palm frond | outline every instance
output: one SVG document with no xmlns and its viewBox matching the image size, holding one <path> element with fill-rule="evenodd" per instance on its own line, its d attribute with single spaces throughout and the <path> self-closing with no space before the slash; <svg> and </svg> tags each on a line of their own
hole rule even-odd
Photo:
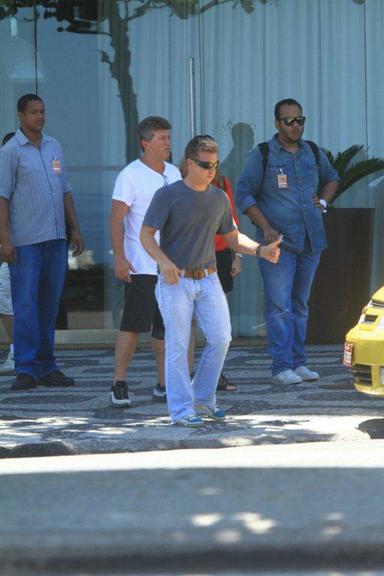
<svg viewBox="0 0 384 576">
<path fill-rule="evenodd" d="M 364 178 L 384 169 L 384 160 L 376 157 L 371 158 L 355 163 L 344 169 L 343 173 L 339 173 L 341 179 L 339 187 L 333 201 L 354 184 Z"/>
<path fill-rule="evenodd" d="M 340 152 L 335 156 L 334 160 L 333 165 L 339 174 L 342 179 L 347 170 L 348 166 L 356 155 L 364 149 L 364 145 L 353 145 L 341 152 Z"/>
<path fill-rule="evenodd" d="M 322 150 L 326 155 L 328 159 L 332 166 L 334 165 L 334 161 L 335 161 L 334 157 L 332 153 L 329 149 L 323 148 L 322 149 Z"/>
</svg>

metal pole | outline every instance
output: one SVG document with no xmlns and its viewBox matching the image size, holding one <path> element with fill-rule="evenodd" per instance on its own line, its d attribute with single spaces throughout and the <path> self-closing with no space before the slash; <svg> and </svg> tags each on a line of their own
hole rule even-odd
<svg viewBox="0 0 384 576">
<path fill-rule="evenodd" d="M 190 57 L 188 59 L 188 73 L 189 95 L 189 104 L 190 126 L 191 138 L 195 137 L 196 131 L 195 104 L 195 77 L 194 62 L 194 58 Z"/>
<path fill-rule="evenodd" d="M 37 41 L 37 21 L 38 15 L 37 11 L 36 0 L 34 0 L 33 3 L 33 10 L 34 32 L 34 54 L 35 76 L 35 92 L 38 96 L 38 62 Z"/>
</svg>

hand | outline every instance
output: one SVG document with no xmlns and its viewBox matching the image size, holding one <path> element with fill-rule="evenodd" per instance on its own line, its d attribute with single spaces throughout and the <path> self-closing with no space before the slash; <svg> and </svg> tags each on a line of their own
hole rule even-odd
<svg viewBox="0 0 384 576">
<path fill-rule="evenodd" d="M 281 234 L 278 239 L 271 243 L 270 244 L 261 246 L 260 251 L 260 257 L 261 257 L 273 263 L 277 263 L 279 259 L 280 255 L 280 249 L 279 245 L 283 239 Z"/>
<path fill-rule="evenodd" d="M 1 260 L 9 264 L 15 263 L 16 261 L 17 256 L 16 249 L 12 243 L 8 240 L 9 241 L 3 241 L 3 242 L 0 246 L 0 260 Z"/>
<path fill-rule="evenodd" d="M 72 230 L 71 233 L 71 248 L 73 249 L 72 256 L 79 256 L 83 251 L 84 247 L 84 243 L 80 233 L 78 230 Z"/>
<path fill-rule="evenodd" d="M 135 270 L 131 263 L 125 258 L 115 259 L 115 277 L 120 280 L 124 282 L 131 283 L 131 272 L 135 272 Z"/>
<path fill-rule="evenodd" d="M 316 194 L 312 196 L 312 198 L 314 206 L 323 212 L 325 212 L 327 211 L 327 207 L 323 206 L 323 205 L 320 201 L 320 199 Z"/>
<path fill-rule="evenodd" d="M 271 227 L 270 226 L 263 229 L 263 234 L 264 240 L 268 243 L 274 242 L 276 240 L 280 237 L 280 233 Z"/>
<path fill-rule="evenodd" d="M 163 276 L 167 284 L 177 284 L 181 275 L 181 270 L 172 262 L 167 258 L 159 262 L 160 272 Z"/>
<path fill-rule="evenodd" d="M 237 276 L 241 273 L 242 269 L 242 261 L 240 256 L 236 254 L 232 262 L 232 266 L 231 271 L 230 273 L 232 277 L 236 277 Z"/>
</svg>

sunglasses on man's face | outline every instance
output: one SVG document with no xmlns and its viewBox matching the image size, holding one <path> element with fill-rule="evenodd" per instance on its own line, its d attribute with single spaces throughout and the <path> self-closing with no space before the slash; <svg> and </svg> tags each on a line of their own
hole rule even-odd
<svg viewBox="0 0 384 576">
<path fill-rule="evenodd" d="M 194 162 L 200 167 L 206 170 L 217 169 L 218 165 L 219 165 L 219 161 L 213 162 L 204 161 L 197 159 L 193 159 L 192 157 L 193 162 Z"/>
<path fill-rule="evenodd" d="M 294 125 L 295 123 L 299 125 L 299 126 L 303 126 L 305 122 L 306 118 L 307 117 L 301 116 L 298 116 L 294 117 L 284 117 L 279 119 L 279 121 L 284 123 L 285 125 L 290 127 Z"/>
</svg>

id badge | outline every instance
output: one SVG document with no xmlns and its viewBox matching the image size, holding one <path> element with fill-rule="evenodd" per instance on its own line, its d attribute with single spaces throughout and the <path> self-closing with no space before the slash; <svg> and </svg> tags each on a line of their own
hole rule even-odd
<svg viewBox="0 0 384 576">
<path fill-rule="evenodd" d="M 287 179 L 287 175 L 283 173 L 283 172 L 281 169 L 277 176 L 278 184 L 278 188 L 281 189 L 286 189 L 288 186 Z"/>
<path fill-rule="evenodd" d="M 53 159 L 52 162 L 52 168 L 55 174 L 60 174 L 62 173 L 60 160 Z"/>
</svg>

